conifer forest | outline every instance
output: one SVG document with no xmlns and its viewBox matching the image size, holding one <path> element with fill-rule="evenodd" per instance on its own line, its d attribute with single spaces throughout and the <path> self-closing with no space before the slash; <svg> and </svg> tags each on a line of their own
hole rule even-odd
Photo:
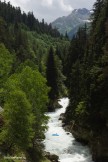
<svg viewBox="0 0 108 162">
<path fill-rule="evenodd" d="M 93 162 L 108 162 L 108 0 L 96 0 L 93 6 L 93 11 L 90 17 L 90 26 L 86 24 L 80 27 L 75 35 L 70 39 L 67 34 L 64 35 L 60 33 L 56 27 L 54 28 L 51 23 L 46 23 L 44 19 L 40 22 L 33 12 L 23 12 L 20 7 L 14 7 L 10 2 L 0 1 L 0 162 L 59 162 L 56 158 L 52 160 L 45 153 L 45 147 L 42 141 L 46 138 L 45 133 L 48 129 L 49 118 L 45 113 L 52 113 L 56 111 L 56 108 L 60 107 L 58 101 L 59 99 L 68 97 L 69 103 L 62 118 L 63 128 L 69 131 L 74 136 L 75 140 L 85 146 L 89 147 Z M 7 158 L 10 157 L 23 157 L 23 160 L 19 159 Z M 71 162 L 67 160 L 62 162 Z M 80 161 L 83 162 L 91 162 L 89 161 Z"/>
</svg>

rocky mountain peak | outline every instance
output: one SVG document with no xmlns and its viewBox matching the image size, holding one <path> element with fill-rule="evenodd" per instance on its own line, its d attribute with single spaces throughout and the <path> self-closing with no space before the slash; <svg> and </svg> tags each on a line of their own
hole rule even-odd
<svg viewBox="0 0 108 162">
<path fill-rule="evenodd" d="M 72 11 L 72 15 L 74 13 L 82 14 L 83 15 L 91 13 L 90 12 L 88 9 L 84 8 L 78 8 L 80 9 L 75 9 Z"/>
<path fill-rule="evenodd" d="M 70 37 L 76 33 L 79 27 L 85 24 L 86 23 L 90 23 L 89 18 L 90 20 L 91 11 L 85 8 L 81 8 L 77 9 L 74 9 L 68 16 L 64 16 L 57 19 L 53 22 L 52 21 L 52 26 L 57 28 L 58 29 L 60 33 L 65 34 L 66 32 L 68 33 Z"/>
</svg>

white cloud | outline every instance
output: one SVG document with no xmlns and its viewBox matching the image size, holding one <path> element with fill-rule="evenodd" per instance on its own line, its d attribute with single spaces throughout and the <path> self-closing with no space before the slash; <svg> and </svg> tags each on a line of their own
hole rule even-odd
<svg viewBox="0 0 108 162">
<path fill-rule="evenodd" d="M 87 8 L 91 9 L 93 4 L 96 1 L 94 0 L 6 0 L 7 2 L 10 1 L 11 3 L 12 4 L 16 6 L 20 6 L 22 10 L 26 12 L 31 11 L 33 11 L 35 16 L 40 20 L 42 20 L 43 17 L 47 22 L 51 22 L 57 18 L 63 16 L 70 14 L 70 13 L 74 7 L 74 9 L 81 8 Z M 0 0 L 3 1 L 5 0 Z"/>
<path fill-rule="evenodd" d="M 64 11 L 68 11 L 68 12 L 73 10 L 72 6 L 70 4 L 66 4 L 65 5 L 64 0 L 60 0 L 59 2 L 61 7 Z"/>
<path fill-rule="evenodd" d="M 68 12 L 72 11 L 72 9 L 73 9 L 71 5 L 69 4 L 64 3 L 64 0 L 42 0 L 42 3 L 41 4 L 46 7 L 51 7 L 54 11 L 55 7 L 57 10 L 57 8 L 63 11 Z"/>
<path fill-rule="evenodd" d="M 53 0 L 42 0 L 42 3 L 40 3 L 44 6 L 48 6 L 46 7 L 51 6 L 52 6 L 53 2 Z"/>
</svg>

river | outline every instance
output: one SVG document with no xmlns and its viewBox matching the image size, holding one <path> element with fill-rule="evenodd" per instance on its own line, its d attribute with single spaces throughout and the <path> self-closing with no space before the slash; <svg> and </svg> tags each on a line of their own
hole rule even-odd
<svg viewBox="0 0 108 162">
<path fill-rule="evenodd" d="M 92 159 L 89 149 L 87 146 L 83 146 L 83 145 L 76 141 L 75 142 L 75 138 L 69 133 L 68 135 L 67 133 L 62 127 L 62 123 L 59 119 L 61 113 L 65 113 L 67 107 L 69 103 L 69 99 L 67 98 L 63 98 L 62 100 L 61 98 L 59 102 L 61 106 L 62 104 L 62 108 L 57 109 L 55 110 L 57 111 L 46 114 L 50 117 L 48 124 L 48 128 L 49 127 L 46 133 L 45 132 L 45 137 L 46 137 L 44 141 L 45 149 L 45 151 L 49 152 L 53 154 L 55 154 L 59 156 L 59 161 L 62 162 L 93 162 Z"/>
</svg>

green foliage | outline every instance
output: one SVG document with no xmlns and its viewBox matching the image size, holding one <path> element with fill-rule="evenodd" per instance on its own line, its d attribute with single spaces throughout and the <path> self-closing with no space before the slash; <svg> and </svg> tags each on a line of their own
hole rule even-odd
<svg viewBox="0 0 108 162">
<path fill-rule="evenodd" d="M 63 73 L 63 69 L 62 62 L 56 54 L 55 56 L 55 60 L 57 71 L 57 78 L 56 76 L 57 81 L 58 95 L 58 97 L 60 97 L 64 95 L 65 96 L 66 95 L 65 90 L 66 92 L 66 87 L 64 83 L 64 82 L 66 79 L 66 78 Z"/>
<path fill-rule="evenodd" d="M 45 158 L 46 159 L 41 160 L 41 162 L 51 162 L 49 160 Z"/>
<path fill-rule="evenodd" d="M 63 66 L 62 68 L 62 63 L 58 56 L 56 55 L 55 54 L 53 48 L 51 47 L 49 51 L 48 60 L 47 58 L 46 73 L 47 83 L 48 85 L 51 89 L 49 93 L 49 98 L 52 103 L 54 102 L 52 101 L 57 101 L 57 99 L 63 95 L 66 88 L 65 89 L 64 82 L 65 78 L 62 72 Z M 53 107 L 53 105 L 50 106 Z"/>
<path fill-rule="evenodd" d="M 22 27 L 22 28 L 29 29 L 31 31 L 35 31 L 41 34 L 41 33 L 45 33 L 50 35 L 54 37 L 60 37 L 60 34 L 56 28 L 54 30 L 51 25 L 51 24 L 44 23 L 44 20 L 41 21 L 43 22 L 39 22 L 39 20 L 35 18 L 33 12 L 28 12 L 28 14 L 24 13 L 26 12 L 21 13 L 21 11 L 20 7 L 16 7 L 16 8 L 11 5 L 10 2 L 6 3 L 5 1 L 3 2 L 0 1 L 0 16 L 4 18 L 5 21 L 9 24 L 9 23 L 13 24 L 17 22 L 17 23 L 21 23 Z M 4 12 L 5 11 L 7 12 Z"/>
<path fill-rule="evenodd" d="M 21 88 L 27 95 L 29 99 L 33 105 L 34 109 L 36 107 L 40 107 L 41 111 L 44 107 L 43 108 L 44 104 L 45 103 L 46 103 L 48 99 L 47 95 L 48 91 L 48 89 L 46 85 L 46 79 L 37 71 L 39 70 L 34 69 L 36 70 L 33 70 L 29 67 L 25 67 L 22 71 L 22 72 L 19 77 L 20 77 L 20 84 Z M 32 101 L 33 99 L 34 101 Z M 34 99 L 35 97 L 35 100 Z"/>
<path fill-rule="evenodd" d="M 58 96 L 57 80 L 57 69 L 55 61 L 54 51 L 52 47 L 51 46 L 49 53 L 47 62 L 47 66 L 46 75 L 48 86 L 52 88 L 51 89 L 49 93 L 49 98 L 52 100 L 56 100 Z"/>
<path fill-rule="evenodd" d="M 64 83 L 65 78 L 62 72 L 64 70 L 64 66 L 61 65 L 63 61 L 65 64 L 65 59 L 68 51 L 69 41 L 64 37 L 60 36 L 60 33 L 56 29 L 52 29 L 51 24 L 47 25 L 44 21 L 40 22 L 35 18 L 32 12 L 27 13 L 29 14 L 21 13 L 20 7 L 14 8 L 10 3 L 2 2 L 0 0 L 0 106 L 4 107 L 3 120 L 3 124 L 0 129 L 0 147 L 3 153 L 8 154 L 14 154 L 18 148 L 29 155 L 33 153 L 34 157 L 33 161 L 40 158 L 41 152 L 40 141 L 44 139 L 44 133 L 47 127 L 46 124 L 48 119 L 45 115 L 49 101 L 48 96 L 50 89 L 52 89 L 47 87 L 46 72 L 47 66 L 46 68 L 47 57 L 49 52 L 49 48 L 53 45 L 54 53 L 54 67 L 55 81 L 50 84 L 54 83 L 55 87 L 52 88 L 54 96 L 51 102 L 54 102 L 53 99 L 61 97 L 66 89 Z M 59 52 L 55 52 L 57 47 Z"/>
<path fill-rule="evenodd" d="M 39 131 L 40 128 L 40 132 L 44 131 L 46 127 L 42 126 L 46 121 L 47 120 L 44 114 L 47 110 L 46 108 L 46 104 L 48 101 L 48 93 L 49 89 L 46 85 L 46 80 L 38 71 L 37 69 L 33 70 L 28 66 L 26 66 L 26 67 L 22 69 L 21 73 L 17 74 L 14 75 L 9 78 L 7 83 L 6 84 L 6 88 L 8 92 L 8 93 L 16 88 L 19 89 L 20 89 L 26 94 L 27 98 L 31 104 L 32 108 L 32 112 L 33 112 L 36 119 L 35 122 L 36 122 L 35 126 L 38 130 L 35 131 Z M 42 134 L 36 133 L 38 134 L 36 135 L 41 137 Z"/>
<path fill-rule="evenodd" d="M 75 110 L 75 112 L 76 116 L 82 116 L 86 114 L 86 104 L 83 100 L 82 102 L 80 102 Z"/>
<path fill-rule="evenodd" d="M 0 86 L 2 86 L 3 82 L 5 82 L 7 79 L 10 73 L 11 73 L 13 61 L 13 57 L 8 50 L 8 48 L 7 50 L 3 44 L 0 44 Z"/>
<path fill-rule="evenodd" d="M 85 29 L 81 29 L 79 30 L 77 35 L 75 36 L 71 42 L 68 56 L 67 57 L 67 84 L 69 89 L 70 103 L 69 107 L 67 108 L 66 117 L 67 121 L 75 120 L 76 124 L 83 125 L 89 129 L 89 130 L 93 130 L 93 133 L 98 134 L 107 129 L 108 111 L 107 106 L 108 108 L 108 98 L 107 100 L 108 92 L 108 83 L 107 85 L 108 79 L 108 47 L 108 38 L 107 40 L 108 32 L 108 1 L 106 0 L 105 1 L 101 0 L 97 0 L 94 6 L 94 12 L 92 16 L 92 24 L 91 29 L 89 35 L 86 34 L 86 27 Z"/>
<path fill-rule="evenodd" d="M 11 159 L 7 159 L 1 158 L 3 159 L 0 159 L 1 162 L 13 162 L 13 160 Z"/>
<path fill-rule="evenodd" d="M 31 110 L 31 106 L 29 102 L 26 97 L 25 93 L 21 91 L 17 90 L 10 92 L 9 96 L 5 103 L 4 107 L 4 111 L 3 115 L 5 119 L 5 123 L 4 128 L 1 134 L 2 138 L 2 139 L 4 142 L 9 140 L 9 143 L 11 143 L 16 146 L 22 150 L 25 150 L 31 144 L 31 140 L 32 140 L 34 135 L 33 131 L 32 126 L 34 122 L 34 118 L 32 113 Z"/>
<path fill-rule="evenodd" d="M 27 97 L 32 105 L 32 110 L 36 118 L 35 122 L 35 126 L 36 138 L 43 138 L 44 132 L 46 128 L 45 124 L 47 120 L 46 116 L 43 114 L 47 111 L 46 106 L 47 101 L 48 103 L 48 95 L 49 89 L 46 85 L 46 79 L 37 71 L 39 70 L 34 70 L 34 71 L 29 67 L 25 67 L 25 69 L 23 69 L 21 75 L 19 76 L 20 78 L 20 86 L 22 90 L 26 93 Z"/>
<path fill-rule="evenodd" d="M 10 53 L 7 48 L 3 45 L 5 44 L 0 44 L 0 105 L 2 105 L 4 101 L 4 90 L 3 86 L 4 84 L 7 80 L 9 76 L 12 71 L 13 64 L 14 58 L 15 57 L 11 54 Z"/>
<path fill-rule="evenodd" d="M 35 150 L 36 155 L 34 156 L 35 158 L 41 155 L 40 152 L 41 147 L 40 146 L 39 141 L 40 141 L 44 139 L 44 133 L 47 127 L 46 125 L 47 123 L 48 118 L 46 117 L 45 113 L 47 109 L 46 105 L 48 101 L 48 95 L 49 89 L 46 84 L 46 79 L 41 75 L 37 69 L 33 69 L 28 66 L 23 67 L 22 65 L 22 70 L 20 69 L 19 73 L 14 74 L 9 78 L 8 79 L 4 86 L 5 90 L 5 94 L 7 94 L 5 97 L 4 111 L 3 115 L 5 123 L 0 134 L 1 144 L 4 145 L 5 143 L 4 151 L 6 148 L 6 146 L 8 151 L 12 149 L 13 148 L 29 152 L 26 150 Z M 8 143 L 8 147 L 7 148 L 7 143 Z"/>
</svg>

